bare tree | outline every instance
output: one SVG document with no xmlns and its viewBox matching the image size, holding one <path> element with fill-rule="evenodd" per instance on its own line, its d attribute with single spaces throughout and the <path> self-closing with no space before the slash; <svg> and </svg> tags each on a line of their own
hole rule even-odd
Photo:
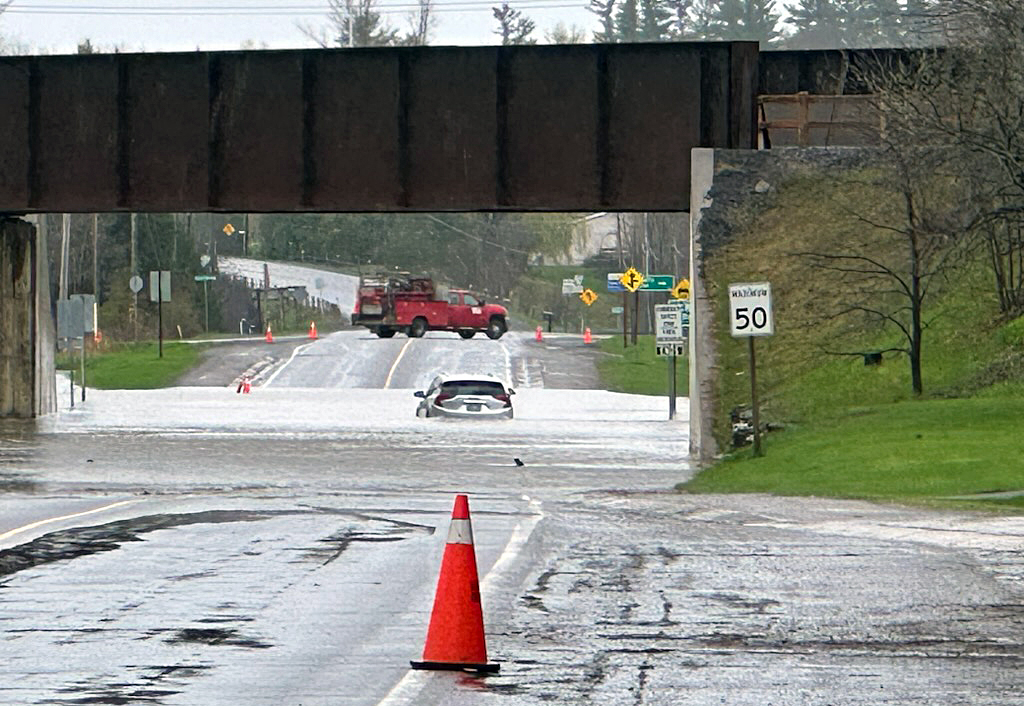
<svg viewBox="0 0 1024 706">
<path fill-rule="evenodd" d="M 863 337 L 865 329 L 876 336 L 889 329 L 898 332 L 903 342 L 881 352 L 900 352 L 908 357 L 912 392 L 922 394 L 922 347 L 928 323 L 925 319 L 926 304 L 964 263 L 970 246 L 959 209 L 962 182 L 950 161 L 951 154 L 946 148 L 918 147 L 892 142 L 884 151 L 882 164 L 862 170 L 867 177 L 848 181 L 845 185 L 859 188 L 837 188 L 836 205 L 857 224 L 851 235 L 833 243 L 832 248 L 794 253 L 805 259 L 811 267 L 827 271 L 833 276 L 817 282 L 834 296 L 822 291 L 820 301 L 837 300 L 836 308 L 822 311 L 824 318 L 850 321 L 851 331 Z M 858 197 L 860 201 L 842 201 L 847 190 Z M 832 353 L 850 355 L 850 351 L 828 350 Z"/>
<path fill-rule="evenodd" d="M 503 45 L 535 44 L 536 40 L 528 38 L 535 28 L 535 22 L 520 11 L 512 8 L 506 3 L 499 7 L 492 8 L 494 18 L 499 22 L 499 28 L 493 32 L 501 36 Z"/>
<path fill-rule="evenodd" d="M 547 42 L 551 44 L 581 44 L 586 42 L 586 29 L 574 24 L 567 27 L 563 22 L 558 22 L 551 30 L 545 30 L 544 35 Z"/>
<path fill-rule="evenodd" d="M 1019 232 L 1024 216 L 1024 6 L 1016 0 L 939 0 L 926 11 L 921 10 L 917 22 L 923 32 L 943 38 L 944 48 L 920 51 L 908 58 L 879 57 L 859 68 L 857 77 L 877 96 L 877 105 L 888 134 L 916 144 L 944 145 L 955 152 L 962 172 L 970 181 L 971 196 L 965 207 L 970 217 L 969 225 L 983 235 L 989 254 L 1001 307 L 1006 314 L 1024 313 L 1024 280 L 1019 263 L 1024 262 L 1024 243 Z"/>
<path fill-rule="evenodd" d="M 399 33 L 389 25 L 378 10 L 376 0 L 328 0 L 327 26 L 315 27 L 299 24 L 299 29 L 308 37 L 324 48 L 342 47 L 392 46 L 400 43 Z"/>
<path fill-rule="evenodd" d="M 593 33 L 593 40 L 596 43 L 611 43 L 616 41 L 616 32 L 614 16 L 616 0 L 590 0 L 588 10 L 597 15 L 600 19 L 602 30 Z"/>
<path fill-rule="evenodd" d="M 417 10 L 409 14 L 408 19 L 410 30 L 402 43 L 412 46 L 424 46 L 429 44 L 430 36 L 436 24 L 436 19 L 432 13 L 433 7 L 432 0 L 417 0 Z"/>
</svg>

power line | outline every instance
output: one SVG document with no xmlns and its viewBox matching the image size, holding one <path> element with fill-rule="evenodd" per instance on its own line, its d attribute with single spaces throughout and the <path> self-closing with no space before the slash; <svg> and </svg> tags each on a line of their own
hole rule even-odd
<svg viewBox="0 0 1024 706">
<path fill-rule="evenodd" d="M 183 7 L 179 5 L 158 5 L 150 4 L 143 6 L 49 4 L 45 5 L 26 4 L 22 2 L 8 6 L 6 13 L 17 14 L 65 15 L 77 16 L 110 15 L 196 17 L 250 15 L 265 16 L 325 15 L 331 10 L 323 5 L 275 5 L 271 7 L 259 5 L 216 5 L 204 7 Z M 452 2 L 438 2 L 431 5 L 431 12 L 472 11 L 490 11 L 500 0 L 456 0 Z M 574 8 L 586 8 L 581 2 L 567 3 L 563 0 L 526 0 L 515 4 L 515 8 L 538 10 Z M 375 6 L 374 10 L 384 14 L 421 9 L 419 3 L 407 1 L 384 2 Z"/>
</svg>

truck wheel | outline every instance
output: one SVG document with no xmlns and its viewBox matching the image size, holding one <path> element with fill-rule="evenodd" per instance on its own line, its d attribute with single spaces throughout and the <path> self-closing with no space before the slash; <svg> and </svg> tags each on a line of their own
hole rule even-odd
<svg viewBox="0 0 1024 706">
<path fill-rule="evenodd" d="M 464 339 L 471 339 L 475 335 L 476 331 L 471 329 L 467 330 L 468 329 L 459 329 L 458 334 Z"/>
<path fill-rule="evenodd" d="M 396 331 L 392 328 L 380 327 L 375 330 L 376 335 L 380 338 L 391 338 L 395 335 Z"/>
<path fill-rule="evenodd" d="M 412 322 L 408 330 L 408 336 L 412 338 L 418 338 L 423 337 L 426 331 L 427 331 L 428 323 L 426 319 L 422 317 L 417 317 Z"/>
<path fill-rule="evenodd" d="M 497 317 L 490 318 L 490 320 L 486 329 L 486 334 L 490 339 L 494 340 L 498 339 L 506 332 L 507 328 L 504 319 Z"/>
</svg>

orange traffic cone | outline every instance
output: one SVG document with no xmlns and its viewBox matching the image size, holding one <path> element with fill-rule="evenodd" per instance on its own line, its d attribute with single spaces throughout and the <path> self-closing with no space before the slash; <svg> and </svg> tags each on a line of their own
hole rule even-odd
<svg viewBox="0 0 1024 706">
<path fill-rule="evenodd" d="M 592 344 L 592 337 L 590 327 L 586 327 L 584 333 L 583 340 L 584 344 Z"/>
<path fill-rule="evenodd" d="M 309 333 L 309 339 L 317 339 L 318 337 L 315 321 L 311 321 Z"/>
<path fill-rule="evenodd" d="M 497 672 L 500 668 L 499 664 L 487 663 L 487 657 L 479 585 L 467 495 L 456 496 L 433 607 L 422 662 L 411 661 L 412 668 L 483 672 Z"/>
<path fill-rule="evenodd" d="M 272 333 L 271 326 L 268 324 L 265 336 L 265 341 L 268 343 L 273 343 L 274 341 Z"/>
<path fill-rule="evenodd" d="M 540 342 L 542 342 L 543 338 L 543 335 L 541 326 L 537 326 L 536 330 L 535 331 L 535 341 Z"/>
</svg>

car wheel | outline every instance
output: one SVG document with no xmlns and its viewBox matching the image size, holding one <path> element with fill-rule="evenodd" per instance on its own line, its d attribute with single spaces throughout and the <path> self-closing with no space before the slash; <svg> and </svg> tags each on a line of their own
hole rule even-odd
<svg viewBox="0 0 1024 706">
<path fill-rule="evenodd" d="M 395 335 L 396 331 L 391 328 L 387 328 L 381 327 L 377 328 L 375 332 L 378 337 L 383 338 L 391 338 Z"/>
<path fill-rule="evenodd" d="M 470 339 L 474 337 L 476 331 L 471 329 L 467 330 L 468 329 L 462 329 L 457 332 L 463 339 Z"/>
<path fill-rule="evenodd" d="M 494 317 L 489 322 L 486 331 L 486 335 L 493 340 L 499 339 L 506 331 L 506 325 L 504 320 L 499 317 Z"/>
<path fill-rule="evenodd" d="M 408 336 L 412 338 L 420 338 L 426 333 L 428 324 L 426 319 L 422 317 L 417 317 L 412 322 L 408 331 Z"/>
</svg>

